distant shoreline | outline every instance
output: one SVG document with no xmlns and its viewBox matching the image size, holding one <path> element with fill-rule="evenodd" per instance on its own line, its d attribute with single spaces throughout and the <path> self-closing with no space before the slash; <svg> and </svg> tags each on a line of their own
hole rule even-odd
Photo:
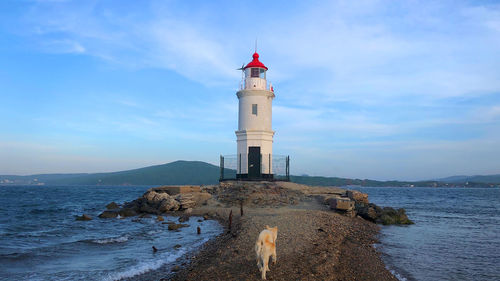
<svg viewBox="0 0 500 281">
<path fill-rule="evenodd" d="M 29 185 L 146 185 L 150 186 L 161 185 L 210 185 L 218 183 L 221 173 L 220 167 L 215 165 L 199 161 L 176 161 L 170 163 L 130 170 L 105 173 L 50 174 L 41 174 L 24 176 L 6 175 L 0 175 L 0 185 L 6 184 Z M 295 183 L 319 186 L 343 186 L 400 187 L 500 187 L 500 175 L 478 176 L 455 176 L 442 179 L 415 181 L 401 181 L 393 180 L 383 181 L 364 179 L 354 179 L 334 177 L 312 176 L 297 176 L 291 175 L 290 180 Z M 225 175 L 235 174 L 235 170 L 225 169 Z"/>
</svg>

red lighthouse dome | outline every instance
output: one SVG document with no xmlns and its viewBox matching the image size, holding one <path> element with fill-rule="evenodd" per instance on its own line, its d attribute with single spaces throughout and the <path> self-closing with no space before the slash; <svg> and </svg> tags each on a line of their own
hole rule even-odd
<svg viewBox="0 0 500 281">
<path fill-rule="evenodd" d="M 267 70 L 269 69 L 263 64 L 263 63 L 259 61 L 259 55 L 256 51 L 253 55 L 253 60 L 244 67 L 244 69 L 251 68 L 263 68 Z"/>
</svg>

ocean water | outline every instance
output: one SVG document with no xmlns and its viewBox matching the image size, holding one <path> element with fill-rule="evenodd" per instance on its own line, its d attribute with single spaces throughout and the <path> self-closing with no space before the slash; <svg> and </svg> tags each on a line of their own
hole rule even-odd
<svg viewBox="0 0 500 281">
<path fill-rule="evenodd" d="M 355 189 L 368 193 L 370 202 L 383 206 L 389 206 L 397 208 L 405 208 L 409 217 L 416 223 L 410 226 L 383 226 L 380 238 L 381 244 L 377 246 L 382 253 L 384 261 L 389 269 L 401 280 L 500 280 L 500 188 L 405 188 L 356 187 Z"/>
<path fill-rule="evenodd" d="M 168 225 L 155 221 L 156 217 L 134 221 L 135 217 L 120 219 L 100 219 L 96 217 L 105 209 L 105 205 L 113 201 L 120 203 L 133 200 L 142 195 L 149 188 L 142 186 L 82 186 L 78 187 L 62 186 L 0 186 L 0 280 L 116 280 L 136 276 L 149 271 L 161 268 L 166 270 L 175 264 L 177 259 L 187 253 L 196 249 L 205 242 L 222 232 L 222 227 L 216 222 L 210 220 L 198 222 L 199 218 L 193 217 L 187 222 L 190 226 L 185 228 L 181 228 L 179 232 L 167 231 Z M 74 217 L 83 213 L 91 215 L 94 219 L 90 221 L 76 221 Z M 165 217 L 166 221 L 176 221 L 177 217 Z M 200 236 L 195 233 L 198 226 L 203 230 Z M 159 250 L 153 254 L 152 246 Z"/>
</svg>

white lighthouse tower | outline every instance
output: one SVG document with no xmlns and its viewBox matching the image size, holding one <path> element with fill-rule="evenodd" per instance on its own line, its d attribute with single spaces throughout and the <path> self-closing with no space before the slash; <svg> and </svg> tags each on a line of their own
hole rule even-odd
<svg viewBox="0 0 500 281">
<path fill-rule="evenodd" d="M 242 68 L 243 76 L 239 91 L 236 94 L 239 100 L 239 107 L 238 130 L 235 132 L 237 137 L 237 179 L 258 179 L 273 178 L 272 163 L 272 149 L 274 132 L 272 129 L 272 101 L 275 96 L 272 85 L 267 83 L 266 76 L 267 67 L 263 63 L 259 61 L 259 54 L 255 51 L 252 61 Z"/>
</svg>

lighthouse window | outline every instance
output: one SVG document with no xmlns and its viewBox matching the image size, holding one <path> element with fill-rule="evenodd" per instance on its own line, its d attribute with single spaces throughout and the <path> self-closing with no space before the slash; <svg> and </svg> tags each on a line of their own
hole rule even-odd
<svg viewBox="0 0 500 281">
<path fill-rule="evenodd" d="M 251 68 L 251 77 L 257 77 L 258 79 L 259 75 L 259 69 L 257 68 Z"/>
<path fill-rule="evenodd" d="M 252 104 L 252 114 L 257 115 L 257 104 Z"/>
</svg>

